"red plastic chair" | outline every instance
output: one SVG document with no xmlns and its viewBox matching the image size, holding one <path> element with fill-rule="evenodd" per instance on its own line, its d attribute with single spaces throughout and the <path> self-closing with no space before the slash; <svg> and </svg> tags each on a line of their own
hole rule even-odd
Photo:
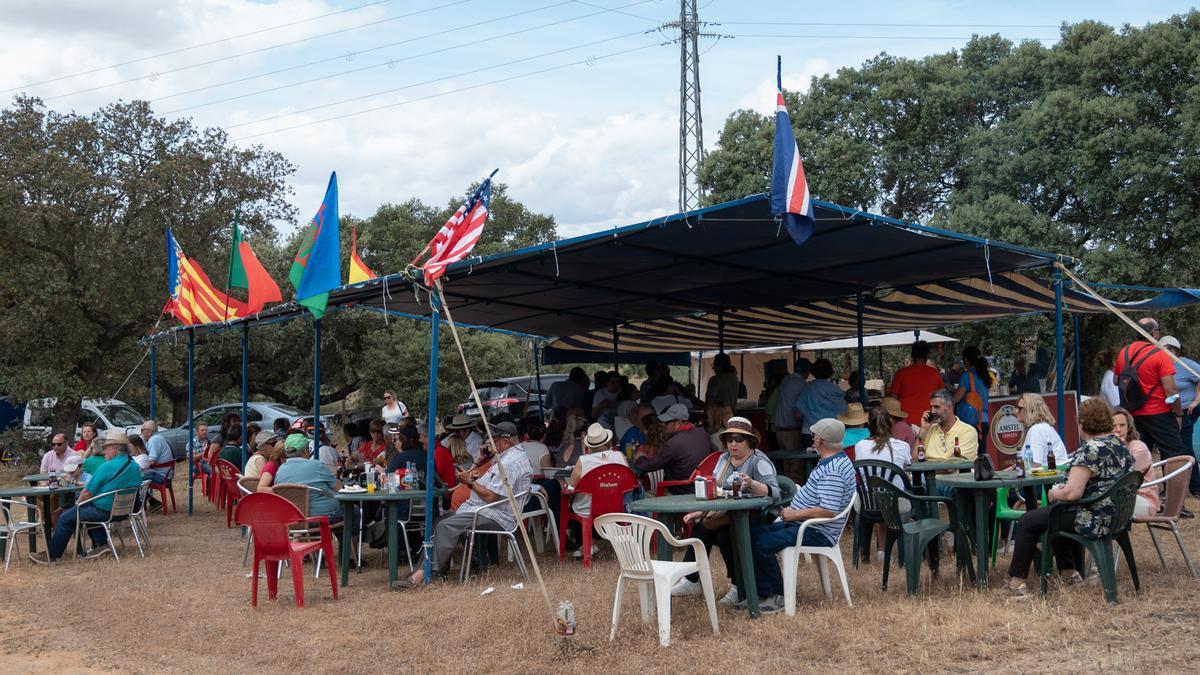
<svg viewBox="0 0 1200 675">
<path fill-rule="evenodd" d="M 159 501 L 162 506 L 162 513 L 164 517 L 168 515 L 167 499 L 168 493 L 170 497 L 171 509 L 177 511 L 177 507 L 173 487 L 173 482 L 175 463 L 174 461 L 155 463 L 151 465 L 150 469 L 157 470 L 161 469 L 169 476 L 163 484 L 157 484 L 151 483 L 149 487 L 159 493 Z"/>
<path fill-rule="evenodd" d="M 232 523 L 234 508 L 242 497 L 238 484 L 240 473 L 234 465 L 226 460 L 216 459 L 212 464 L 214 473 L 219 474 L 219 487 L 217 501 L 218 508 L 222 508 L 226 511 L 227 519 L 227 527 L 231 527 Z"/>
<path fill-rule="evenodd" d="M 250 527 L 253 536 L 254 550 L 254 566 L 251 578 L 252 606 L 257 607 L 259 562 L 266 562 L 266 574 L 269 599 L 274 600 L 278 595 L 279 563 L 288 560 L 292 573 L 296 603 L 299 608 L 304 608 L 303 561 L 305 556 L 322 552 L 328 563 L 333 599 L 338 600 L 337 575 L 330 527 L 328 516 L 304 517 L 296 506 L 280 496 L 269 493 L 253 493 L 242 498 L 235 509 L 236 525 Z M 288 535 L 292 525 L 315 523 L 320 525 L 320 540 L 296 542 Z"/>
<path fill-rule="evenodd" d="M 579 522 L 583 532 L 583 565 L 585 570 L 590 569 L 593 526 L 593 520 L 601 515 L 624 512 L 624 495 L 640 487 L 634 472 L 627 467 L 619 464 L 601 466 L 586 473 L 575 487 L 565 489 L 562 493 L 559 526 L 559 557 L 561 562 L 565 557 L 567 524 L 571 521 Z M 589 516 L 583 516 L 573 511 L 570 506 L 571 497 L 576 494 L 590 494 L 592 499 Z"/>
<path fill-rule="evenodd" d="M 656 496 L 666 496 L 668 487 L 691 487 L 697 477 L 704 476 L 711 476 L 714 472 L 717 464 L 722 454 L 721 452 L 713 452 L 704 458 L 692 473 L 690 477 L 684 481 L 659 481 L 656 490 Z"/>
</svg>

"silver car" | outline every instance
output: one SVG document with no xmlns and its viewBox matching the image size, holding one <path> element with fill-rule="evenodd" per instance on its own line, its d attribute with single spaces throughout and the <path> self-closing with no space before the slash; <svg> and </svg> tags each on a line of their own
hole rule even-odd
<svg viewBox="0 0 1200 675">
<path fill-rule="evenodd" d="M 264 430 L 272 430 L 276 419 L 285 419 L 289 425 L 300 417 L 311 416 L 311 411 L 305 412 L 288 405 L 272 402 L 254 401 L 247 404 L 247 423 L 256 423 Z M 209 441 L 219 435 L 221 423 L 227 414 L 234 413 L 240 416 L 242 407 L 240 402 L 214 406 L 201 411 L 193 417 L 193 424 L 204 423 L 208 425 Z M 176 459 L 186 458 L 189 435 L 187 424 L 161 432 L 168 442 Z M 322 420 L 328 430 L 328 418 L 322 415 Z"/>
</svg>

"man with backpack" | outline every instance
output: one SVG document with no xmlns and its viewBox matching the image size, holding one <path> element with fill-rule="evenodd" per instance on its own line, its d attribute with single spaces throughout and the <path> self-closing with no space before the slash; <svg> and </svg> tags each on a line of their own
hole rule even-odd
<svg viewBox="0 0 1200 675">
<path fill-rule="evenodd" d="M 1122 407 L 1132 414 L 1141 439 L 1152 449 L 1157 446 L 1162 459 L 1177 456 L 1191 456 L 1191 449 L 1184 449 L 1180 431 L 1184 416 L 1175 380 L 1176 367 L 1169 355 L 1163 350 L 1148 341 L 1138 339 L 1118 351 L 1113 369 Z M 1157 321 L 1149 317 L 1139 320 L 1139 325 L 1157 340 L 1161 336 Z M 1200 486 L 1192 484 L 1191 489 L 1195 493 Z"/>
</svg>

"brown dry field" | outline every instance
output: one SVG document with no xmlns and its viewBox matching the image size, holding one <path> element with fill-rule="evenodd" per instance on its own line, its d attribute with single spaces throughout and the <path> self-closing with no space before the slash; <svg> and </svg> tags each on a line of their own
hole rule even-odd
<svg viewBox="0 0 1200 675">
<path fill-rule="evenodd" d="M 849 609 L 836 591 L 832 601 L 823 600 L 814 566 L 800 563 L 797 616 L 779 614 L 750 621 L 743 612 L 719 608 L 721 635 L 712 636 L 700 597 L 674 599 L 671 647 L 659 648 L 655 625 L 639 622 L 636 594 L 630 587 L 616 641 L 607 641 L 617 567 L 611 554 L 601 554 L 587 573 L 576 560 L 561 564 L 549 554 L 539 557 L 551 598 L 574 601 L 581 633 L 567 644 L 552 634 L 549 612 L 533 583 L 512 591 L 520 576 L 513 565 L 502 565 L 463 586 L 453 582 L 407 592 L 389 592 L 377 551 L 334 603 L 327 579 L 306 578 L 306 609 L 295 608 L 289 575 L 281 580 L 279 601 L 267 602 L 264 582 L 258 609 L 252 609 L 238 532 L 224 527 L 224 516 L 198 496 L 195 516 L 150 514 L 154 549 L 145 558 L 66 561 L 49 567 L 22 562 L 0 577 L 1 672 L 357 672 L 380 671 L 453 672 L 595 672 L 739 671 L 950 672 L 1009 670 L 1013 672 L 1194 672 L 1200 641 L 1199 583 L 1189 577 L 1177 550 L 1167 549 L 1168 570 L 1160 567 L 1143 527 L 1136 532 L 1135 545 L 1142 568 L 1143 593 L 1135 597 L 1126 573 L 1119 581 L 1120 605 L 1105 605 L 1098 585 L 1053 591 L 1043 600 L 1010 602 L 996 592 L 978 593 L 959 581 L 944 560 L 941 578 L 931 583 L 925 571 L 920 595 L 906 597 L 902 571 L 894 572 L 889 592 L 881 592 L 879 564 L 849 570 L 854 607 Z M 1200 558 L 1200 526 L 1185 520 L 1185 541 L 1192 555 Z M 724 591 L 723 564 L 714 550 L 717 595 Z M 1004 556 L 991 577 L 993 587 L 1003 582 Z M 13 484 L 12 474 L 0 477 L 0 484 Z M 496 592 L 481 597 L 487 585 Z"/>
</svg>

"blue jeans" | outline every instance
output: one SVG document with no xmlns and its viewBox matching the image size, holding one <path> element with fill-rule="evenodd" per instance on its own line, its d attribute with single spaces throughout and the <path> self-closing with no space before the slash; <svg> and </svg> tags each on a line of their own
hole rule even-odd
<svg viewBox="0 0 1200 675">
<path fill-rule="evenodd" d="M 161 485 L 167 482 L 168 473 L 157 470 L 148 470 L 143 473 L 143 478 L 150 480 L 151 484 L 156 485 Z"/>
<path fill-rule="evenodd" d="M 75 531 L 77 521 L 82 510 L 82 519 L 89 521 L 107 521 L 110 515 L 109 511 L 101 509 L 92 504 L 87 504 L 80 507 L 71 507 L 62 513 L 55 524 L 49 544 L 49 556 L 51 560 L 61 558 Z M 93 546 L 104 546 L 107 541 L 104 530 L 92 527 L 89 531 Z"/>
<path fill-rule="evenodd" d="M 797 534 L 802 523 L 798 522 L 776 522 L 751 529 L 751 547 L 758 593 L 762 599 L 783 593 L 783 580 L 776 554 L 783 549 L 797 545 Z M 823 534 L 809 527 L 805 532 L 802 546 L 829 546 L 833 543 Z"/>
</svg>

